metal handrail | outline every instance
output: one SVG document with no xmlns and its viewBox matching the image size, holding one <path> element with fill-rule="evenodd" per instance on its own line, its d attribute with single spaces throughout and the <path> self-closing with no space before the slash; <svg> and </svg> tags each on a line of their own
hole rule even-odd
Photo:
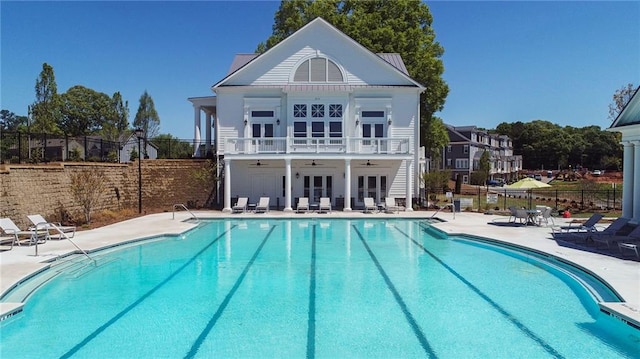
<svg viewBox="0 0 640 359">
<path fill-rule="evenodd" d="M 176 208 L 181 207 L 185 210 L 189 212 L 192 216 L 194 218 L 199 222 L 200 220 L 196 215 L 183 204 L 179 203 L 180 204 L 174 204 L 173 206 L 172 219 L 175 219 L 175 214 Z"/>
<path fill-rule="evenodd" d="M 72 240 L 56 225 L 52 223 L 43 222 L 36 224 L 35 229 L 36 242 L 35 245 L 35 255 L 38 256 L 38 229 L 40 226 L 44 226 L 43 230 L 49 231 L 49 229 L 54 229 L 63 237 L 73 244 L 76 248 L 90 260 L 97 264 L 96 260 L 89 255 L 86 251 L 81 248 Z M 48 232 L 46 236 L 49 236 Z"/>
</svg>

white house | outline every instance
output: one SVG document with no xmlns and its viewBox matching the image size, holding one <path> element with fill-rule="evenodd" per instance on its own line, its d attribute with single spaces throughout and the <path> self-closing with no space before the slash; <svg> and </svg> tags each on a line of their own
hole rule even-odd
<svg viewBox="0 0 640 359">
<path fill-rule="evenodd" d="M 624 147 L 623 168 L 623 186 L 622 217 L 632 218 L 632 222 L 640 225 L 640 86 L 635 92 L 631 99 L 620 113 L 612 125 L 608 130 L 622 133 L 622 143 Z"/>
<path fill-rule="evenodd" d="M 411 210 L 413 197 L 418 195 L 419 127 L 419 96 L 426 89 L 410 77 L 399 54 L 374 54 L 322 19 L 317 18 L 263 54 L 236 55 L 227 76 L 211 87 L 216 96 L 189 98 L 194 106 L 196 152 L 201 148 L 201 113 L 206 115 L 204 150 L 224 159 L 224 211 L 231 211 L 233 197 L 249 197 L 254 204 L 262 196 L 270 196 L 272 207 L 278 206 L 289 212 L 295 208 L 297 197 L 308 197 L 311 204 L 318 203 L 321 197 L 330 197 L 334 208 L 342 208 L 346 211 L 362 207 L 364 197 L 373 197 L 378 204 L 387 196 L 405 199 L 407 210 Z"/>
</svg>

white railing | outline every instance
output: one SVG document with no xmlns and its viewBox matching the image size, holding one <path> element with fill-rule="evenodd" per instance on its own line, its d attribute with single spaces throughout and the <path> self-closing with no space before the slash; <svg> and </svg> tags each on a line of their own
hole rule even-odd
<svg viewBox="0 0 640 359">
<path fill-rule="evenodd" d="M 225 145 L 225 154 L 254 154 L 305 153 L 338 153 L 361 154 L 408 154 L 412 153 L 409 143 L 409 138 L 344 138 L 334 137 L 314 138 L 282 137 L 280 138 L 227 138 Z"/>
</svg>

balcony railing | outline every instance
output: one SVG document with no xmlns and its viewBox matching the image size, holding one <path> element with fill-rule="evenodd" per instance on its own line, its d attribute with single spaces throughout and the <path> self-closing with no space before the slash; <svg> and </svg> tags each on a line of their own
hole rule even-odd
<svg viewBox="0 0 640 359">
<path fill-rule="evenodd" d="M 409 138 L 364 138 L 314 137 L 310 138 L 294 137 L 283 137 L 281 138 L 227 138 L 225 145 L 225 154 L 275 154 L 294 153 L 303 154 L 307 153 L 346 154 L 408 154 L 412 153 L 409 143 Z"/>
</svg>

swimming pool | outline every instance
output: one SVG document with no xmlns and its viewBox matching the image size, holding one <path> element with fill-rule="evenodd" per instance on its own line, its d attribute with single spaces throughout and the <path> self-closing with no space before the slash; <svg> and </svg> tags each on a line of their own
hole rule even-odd
<svg viewBox="0 0 640 359">
<path fill-rule="evenodd" d="M 28 298 L 23 312 L 1 323 L 1 348 L 2 359 L 30 357 L 189 358 L 228 357 L 410 357 L 469 358 L 560 357 L 627 358 L 638 356 L 639 332 L 600 312 L 593 296 L 615 296 L 604 287 L 588 290 L 577 284 L 569 271 L 534 256 L 461 237 L 443 238 L 419 220 L 262 220 L 214 220 L 180 237 L 165 237 L 96 253 L 97 267 L 80 258 L 77 263 L 56 266 L 48 271 L 51 278 Z"/>
</svg>

